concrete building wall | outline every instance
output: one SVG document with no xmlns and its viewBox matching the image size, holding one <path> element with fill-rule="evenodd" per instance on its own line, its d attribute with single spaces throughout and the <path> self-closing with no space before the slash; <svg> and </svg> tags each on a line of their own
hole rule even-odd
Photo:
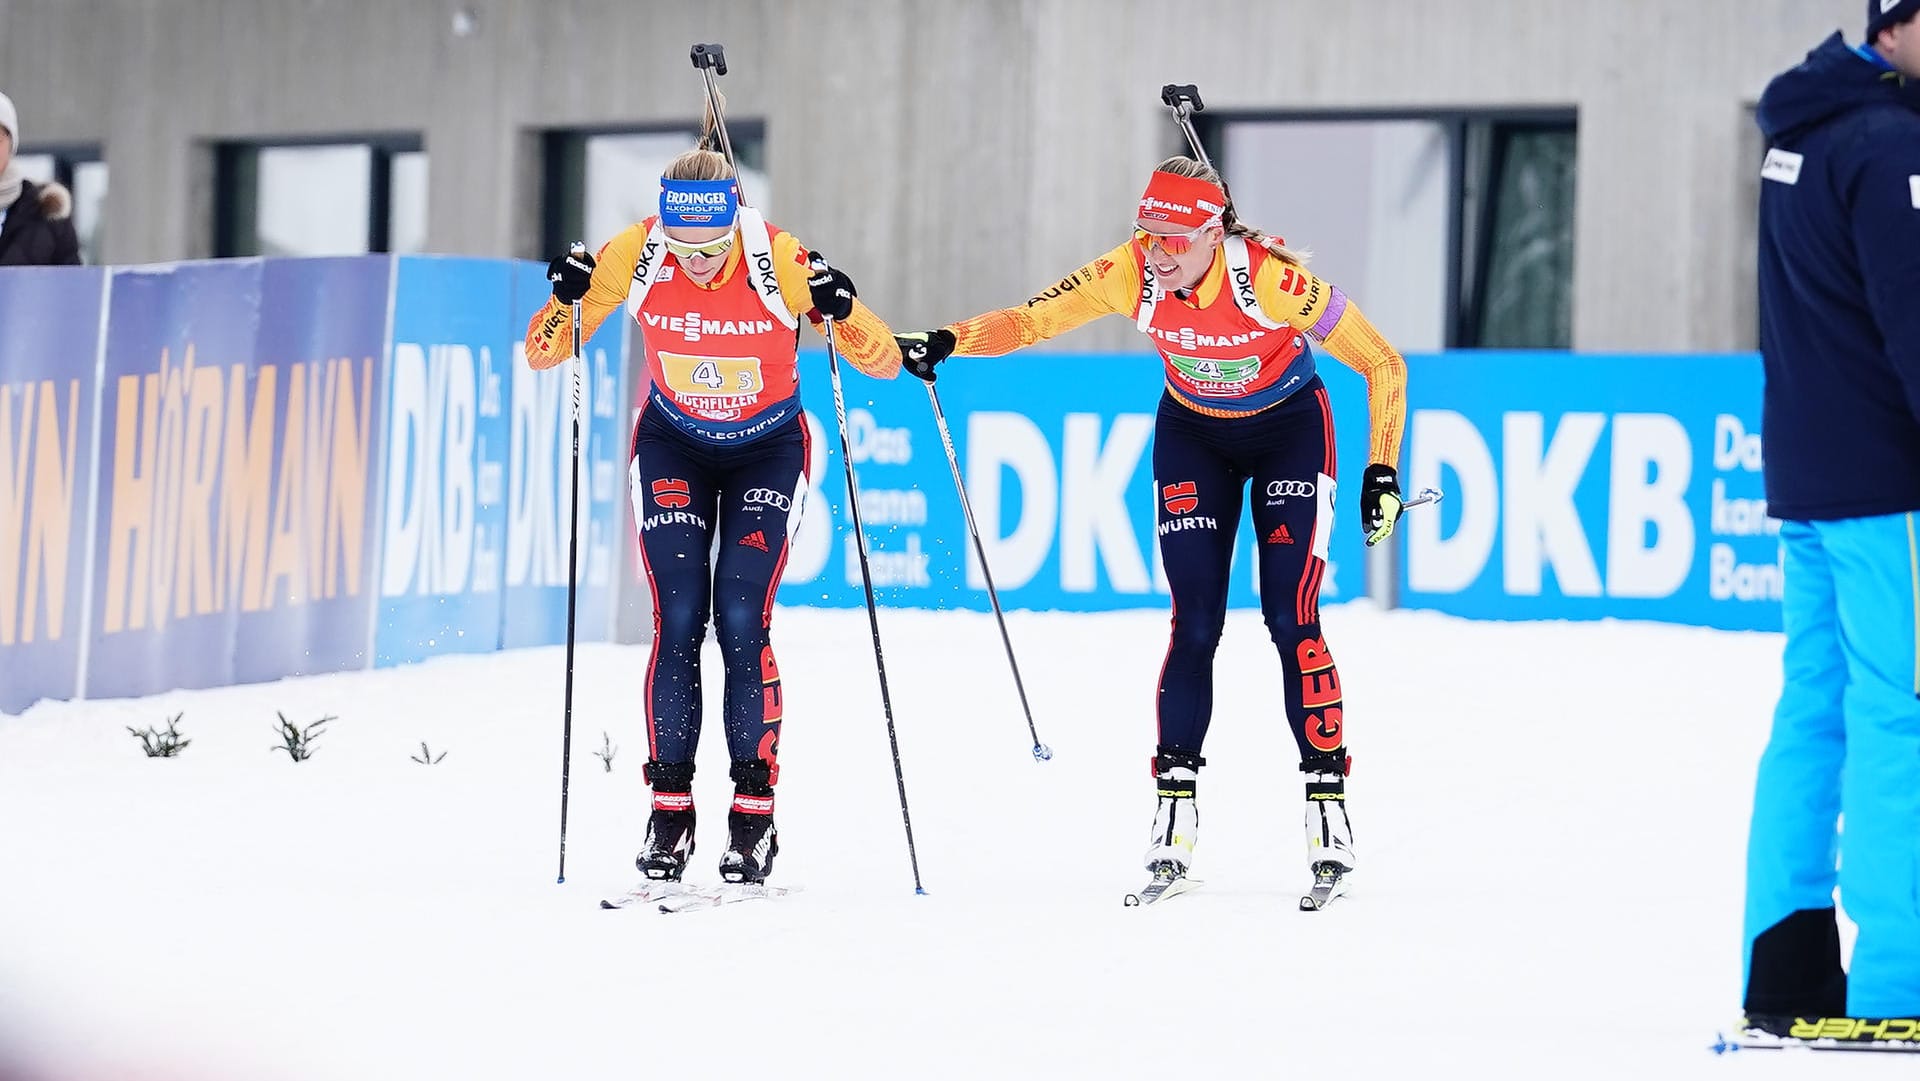
<svg viewBox="0 0 1920 1081">
<path fill-rule="evenodd" d="M 27 142 L 99 143 L 111 168 L 106 259 L 120 264 L 208 255 L 212 247 L 212 142 L 236 137 L 418 132 L 430 156 L 429 250 L 453 254 L 539 256 L 539 131 L 552 128 L 693 120 L 702 100 L 686 51 L 695 40 L 727 45 L 729 115 L 764 119 L 782 224 L 850 270 L 875 308 L 902 328 L 942 322 L 1020 300 L 1121 239 L 1149 166 L 1180 143 L 1156 97 L 1163 82 L 1198 82 L 1210 107 L 1221 110 L 1569 106 L 1579 112 L 1574 345 L 1584 350 L 1710 350 L 1750 346 L 1754 140 L 1748 111 L 1767 80 L 1836 28 L 1857 42 L 1865 14 L 1860 0 L 1189 0 L 37 0 L 0 0 L 0 86 L 17 101 Z M 1110 319 L 1067 337 L 1070 348 L 1139 348 L 1130 326 Z M 1311 215 L 1261 223 L 1312 247 Z M 455 34 L 455 11 L 473 15 L 472 33 Z"/>
</svg>

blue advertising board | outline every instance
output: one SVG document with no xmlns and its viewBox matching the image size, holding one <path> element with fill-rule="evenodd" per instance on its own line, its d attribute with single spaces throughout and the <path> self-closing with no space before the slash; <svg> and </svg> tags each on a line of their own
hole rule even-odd
<svg viewBox="0 0 1920 1081">
<path fill-rule="evenodd" d="M 0 440 L 0 712 L 18 712 L 39 698 L 68 698 L 78 693 L 86 567 L 87 512 L 93 470 L 98 343 L 105 272 L 94 267 L 0 271 Z"/>
<path fill-rule="evenodd" d="M 1039 353 L 996 358 L 961 358 L 944 365 L 937 387 L 994 581 L 1004 608 L 1085 611 L 1165 607 L 1168 589 L 1158 555 L 1151 456 L 1154 416 L 1164 385 L 1158 355 Z M 925 385 L 907 374 L 889 383 L 871 379 L 842 363 L 848 427 L 877 598 L 888 606 L 985 610 L 989 603 Z M 790 553 L 779 599 L 783 604 L 849 607 L 864 604 L 829 371 L 823 352 L 802 355 L 802 395 L 811 437 L 813 487 Z M 1334 404 L 1342 488 L 1322 595 L 1328 602 L 1364 594 L 1364 562 L 1355 501 L 1369 435 L 1364 379 L 1324 354 L 1319 367 Z M 1244 528 L 1238 542 L 1229 605 L 1258 606 L 1255 538 Z"/>
<path fill-rule="evenodd" d="M 510 369 L 522 326 L 513 308 L 512 265 L 498 260 L 406 256 L 398 260 L 385 426 L 380 604 L 375 630 L 376 664 L 384 666 L 451 652 L 487 652 L 500 649 L 507 510 Z"/>
<path fill-rule="evenodd" d="M 565 636 L 568 532 L 580 530 L 578 638 L 606 639 L 618 590 L 637 570 L 620 556 L 631 528 L 626 481 L 633 390 L 624 381 L 630 322 L 616 312 L 586 348 L 580 517 L 568 519 L 573 460 L 569 368 L 531 372 L 520 343 L 549 289 L 539 265 L 485 260 L 373 256 L 331 259 L 240 260 L 143 268 L 7 270 L 0 300 L 0 646 L 0 711 L 15 712 L 44 697 L 137 695 L 561 641 Z M 1737 629 L 1777 630 L 1782 579 L 1776 523 L 1765 512 L 1757 355 L 1619 356 L 1489 352 L 1412 356 L 1403 476 L 1407 490 L 1445 488 L 1444 502 L 1409 513 L 1395 539 L 1399 603 L 1481 619 L 1636 618 Z M 937 387 L 994 578 L 1006 607 L 1078 611 L 1164 607 L 1167 589 L 1154 538 L 1153 417 L 1163 389 L 1158 358 L 1143 351 L 1123 354 L 1039 353 L 952 361 Z M 864 603 L 843 460 L 855 467 L 877 598 L 884 606 L 984 610 L 988 600 L 925 385 L 909 377 L 877 382 L 844 365 L 846 453 L 823 351 L 801 356 L 812 485 L 778 598 L 782 604 L 854 608 Z M 1337 602 L 1366 592 L 1355 492 L 1369 437 L 1364 381 L 1325 356 L 1319 368 L 1334 403 L 1341 475 L 1324 599 Z M 1229 605 L 1257 606 L 1256 538 L 1239 537 Z"/>
<path fill-rule="evenodd" d="M 270 260 L 264 266 L 259 337 L 253 356 L 261 373 L 278 366 L 284 373 L 274 402 L 279 432 L 266 590 L 258 607 L 241 606 L 234 651 L 236 680 L 243 682 L 369 667 L 367 636 L 374 606 L 376 491 L 384 449 L 378 426 L 393 259 L 383 256 Z"/>
<path fill-rule="evenodd" d="M 1411 357 L 1410 415 L 1404 473 L 1411 486 L 1438 485 L 1449 493 L 1435 513 L 1411 513 L 1406 520 L 1400 602 L 1479 619 L 1649 619 L 1733 629 L 1778 630 L 1781 575 L 1776 523 L 1765 515 L 1760 434 L 1761 366 L 1756 355 L 1596 356 L 1553 353 L 1470 353 Z"/>
<path fill-rule="evenodd" d="M 207 687 L 364 666 L 373 569 L 371 480 L 380 449 L 374 426 L 391 260 L 381 257 L 276 261 L 244 260 L 115 271 L 104 354 L 97 508 L 93 525 L 95 576 L 86 679 L 87 697 L 136 695 L 174 687 Z"/>
<path fill-rule="evenodd" d="M 131 696 L 167 688 L 224 686 L 235 682 L 233 648 L 239 611 L 265 607 L 275 491 L 275 449 L 279 442 L 280 366 L 263 369 L 254 362 L 264 264 L 256 259 L 227 262 L 115 270 L 103 367 L 98 488 L 92 538 L 94 575 L 85 697 Z"/>
<path fill-rule="evenodd" d="M 526 365 L 522 341 L 526 324 L 551 294 L 542 266 L 523 262 L 514 266 L 512 314 L 516 321 L 508 398 L 508 491 L 501 645 L 507 648 L 565 641 L 569 523 L 573 454 L 568 363 L 536 373 Z M 629 444 L 622 379 L 630 319 L 617 310 L 586 345 L 582 397 L 582 449 L 579 478 L 578 641 L 597 641 L 609 638 L 626 511 Z"/>
</svg>

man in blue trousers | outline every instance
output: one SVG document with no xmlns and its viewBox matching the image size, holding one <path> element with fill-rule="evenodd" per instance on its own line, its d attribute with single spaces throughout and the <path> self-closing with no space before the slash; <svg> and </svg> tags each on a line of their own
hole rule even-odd
<svg viewBox="0 0 1920 1081">
<path fill-rule="evenodd" d="M 1745 931 L 1745 1004 L 1750 1033 L 1920 1044 L 1920 691 L 1916 662 L 1920 593 L 1920 0 L 1869 0 L 1866 44 L 1849 48 L 1837 32 L 1767 87 L 1757 113 L 1767 144 L 1760 203 L 1759 286 L 1764 392 L 1765 485 L 1771 515 L 1783 521 L 1785 683 L 1758 775 L 1749 846 Z M 1859 931 L 1849 970 L 1842 970 L 1835 888 Z"/>
</svg>

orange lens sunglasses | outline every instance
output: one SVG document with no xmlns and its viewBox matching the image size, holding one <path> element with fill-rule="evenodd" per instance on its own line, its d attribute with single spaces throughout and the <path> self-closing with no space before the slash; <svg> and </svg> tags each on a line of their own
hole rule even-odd
<svg viewBox="0 0 1920 1081">
<path fill-rule="evenodd" d="M 1170 235 L 1156 233 L 1137 227 L 1134 232 L 1134 239 L 1144 252 L 1150 252 L 1152 247 L 1157 244 L 1167 254 L 1177 256 L 1190 252 L 1208 226 L 1203 225 L 1187 233 Z"/>
</svg>

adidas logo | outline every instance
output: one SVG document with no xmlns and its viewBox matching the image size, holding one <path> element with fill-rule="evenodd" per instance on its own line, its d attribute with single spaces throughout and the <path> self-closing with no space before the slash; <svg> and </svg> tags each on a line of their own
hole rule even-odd
<svg viewBox="0 0 1920 1081">
<path fill-rule="evenodd" d="M 1267 543 L 1273 545 L 1290 545 L 1294 543 L 1293 539 L 1286 525 L 1282 524 L 1272 531 L 1267 538 Z"/>
<path fill-rule="evenodd" d="M 741 538 L 738 544 L 754 548 L 767 553 L 769 550 L 764 531 L 757 530 Z"/>
</svg>

